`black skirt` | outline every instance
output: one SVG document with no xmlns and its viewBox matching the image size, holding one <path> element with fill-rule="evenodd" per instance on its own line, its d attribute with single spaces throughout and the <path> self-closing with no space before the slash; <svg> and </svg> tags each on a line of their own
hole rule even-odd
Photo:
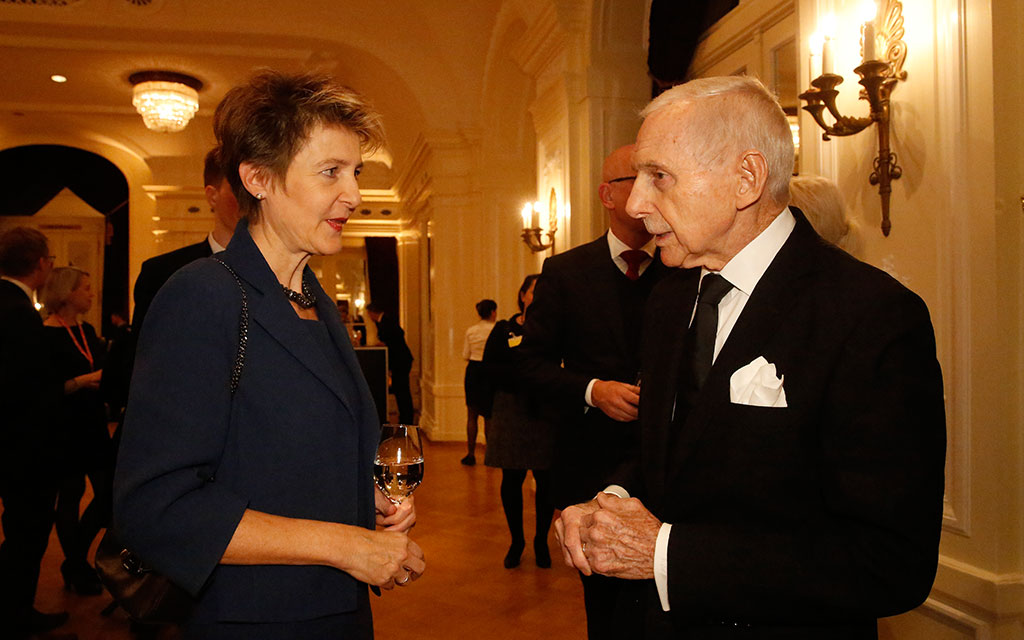
<svg viewBox="0 0 1024 640">
<path fill-rule="evenodd" d="M 467 364 L 464 381 L 466 405 L 484 418 L 490 418 L 492 409 L 494 389 L 482 362 L 470 360 Z"/>
</svg>

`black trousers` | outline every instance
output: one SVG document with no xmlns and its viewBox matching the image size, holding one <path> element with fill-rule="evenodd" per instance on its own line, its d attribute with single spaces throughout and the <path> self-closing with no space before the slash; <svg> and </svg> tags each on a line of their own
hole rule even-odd
<svg viewBox="0 0 1024 640">
<path fill-rule="evenodd" d="M 414 408 L 411 394 L 409 378 L 411 370 L 411 364 L 410 366 L 391 371 L 391 392 L 395 395 L 399 416 L 399 422 L 402 424 L 415 424 L 414 419 Z"/>
<path fill-rule="evenodd" d="M 49 536 L 54 520 L 54 506 L 57 490 L 55 484 L 41 474 L 29 474 L 13 473 L 11 469 L 0 469 L 0 498 L 3 502 L 2 524 L 4 540 L 0 547 L 0 637 L 16 637 L 27 636 L 38 583 L 41 561 L 47 547 Z"/>
<path fill-rule="evenodd" d="M 625 637 L 617 633 L 618 629 L 623 626 L 617 612 L 621 593 L 625 585 L 623 580 L 595 574 L 587 576 L 581 573 L 580 577 L 583 585 L 585 610 L 587 621 L 588 640 L 610 640 Z"/>
<path fill-rule="evenodd" d="M 92 543 L 101 530 L 109 525 L 111 519 L 113 468 L 111 456 L 110 462 L 106 459 L 91 461 L 86 469 L 75 468 L 67 470 L 62 474 L 58 491 L 55 520 L 58 539 L 68 563 L 73 567 L 80 567 L 87 564 L 87 555 Z M 85 490 L 85 478 L 88 474 L 95 495 L 83 513 L 79 517 L 81 500 Z"/>
</svg>

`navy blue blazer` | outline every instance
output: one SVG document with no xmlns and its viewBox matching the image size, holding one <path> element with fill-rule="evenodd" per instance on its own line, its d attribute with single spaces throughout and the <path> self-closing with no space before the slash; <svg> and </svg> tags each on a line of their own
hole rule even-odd
<svg viewBox="0 0 1024 640">
<path fill-rule="evenodd" d="M 246 508 L 277 515 L 374 527 L 372 463 L 380 429 L 375 406 L 331 297 L 325 294 L 308 267 L 302 276 L 317 294 L 317 310 L 338 350 L 325 354 L 306 322 L 297 316 L 242 221 L 222 258 L 241 278 L 247 293 L 250 316 L 245 362 L 238 388 L 233 397 L 228 386 L 239 340 L 240 290 L 229 272 L 212 258 L 198 260 L 181 269 L 160 289 L 146 318 L 133 374 L 115 481 L 115 524 L 123 542 L 149 564 L 200 598 L 194 614 L 196 621 L 280 621 L 303 620 L 355 610 L 359 582 L 344 572 L 325 566 L 231 566 L 218 564 Z"/>
</svg>

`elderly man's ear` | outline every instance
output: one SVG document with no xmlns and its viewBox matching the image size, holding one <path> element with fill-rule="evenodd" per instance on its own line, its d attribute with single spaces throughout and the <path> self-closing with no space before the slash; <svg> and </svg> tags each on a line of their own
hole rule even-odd
<svg viewBox="0 0 1024 640">
<path fill-rule="evenodd" d="M 744 152 L 740 158 L 737 174 L 736 200 L 735 205 L 737 210 L 742 210 L 758 202 L 764 193 L 765 187 L 768 177 L 768 166 L 765 158 L 759 151 L 751 149 Z"/>
</svg>

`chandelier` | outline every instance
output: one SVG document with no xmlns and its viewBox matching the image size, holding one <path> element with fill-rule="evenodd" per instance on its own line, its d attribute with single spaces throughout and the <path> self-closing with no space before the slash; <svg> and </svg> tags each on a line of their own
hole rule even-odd
<svg viewBox="0 0 1024 640">
<path fill-rule="evenodd" d="M 131 75 L 128 80 L 133 86 L 133 105 L 142 117 L 146 128 L 159 132 L 177 132 L 183 130 L 199 109 L 198 92 L 202 87 L 202 82 L 195 78 L 181 73 L 162 71 L 142 71 Z"/>
</svg>

